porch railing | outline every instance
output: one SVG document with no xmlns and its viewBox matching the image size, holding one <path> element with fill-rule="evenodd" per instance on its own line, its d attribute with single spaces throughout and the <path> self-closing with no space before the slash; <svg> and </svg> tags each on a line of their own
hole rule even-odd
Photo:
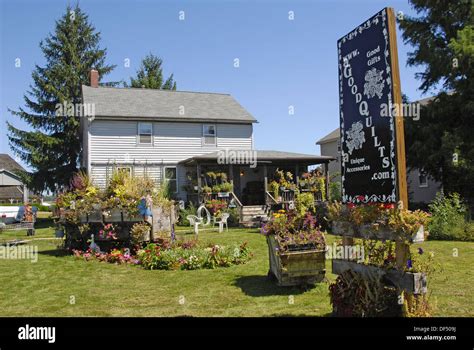
<svg viewBox="0 0 474 350">
<path fill-rule="evenodd" d="M 272 194 L 268 191 L 266 191 L 265 194 L 265 204 L 268 206 L 272 206 L 276 204 L 280 204 L 277 199 L 274 198 Z"/>
</svg>

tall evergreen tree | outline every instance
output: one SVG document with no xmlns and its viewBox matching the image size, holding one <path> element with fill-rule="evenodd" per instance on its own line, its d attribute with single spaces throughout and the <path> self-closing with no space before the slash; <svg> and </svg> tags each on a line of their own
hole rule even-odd
<svg viewBox="0 0 474 350">
<path fill-rule="evenodd" d="M 437 180 L 441 181 L 446 192 L 458 192 L 473 203 L 474 195 L 474 121 L 474 30 L 474 6 L 472 0 L 450 1 L 422 0 L 410 0 L 419 17 L 406 17 L 399 22 L 405 43 L 413 45 L 415 49 L 408 56 L 408 66 L 424 66 L 424 71 L 418 73 L 416 77 L 421 80 L 420 90 L 436 95 L 435 99 L 421 110 L 421 118 L 417 121 L 407 119 L 406 124 L 407 158 L 408 166 L 422 168 Z"/>
<path fill-rule="evenodd" d="M 65 13 L 56 23 L 55 31 L 39 44 L 46 60 L 45 66 L 36 65 L 32 75 L 33 83 L 24 97 L 26 108 L 20 108 L 16 111 L 9 112 L 25 121 L 33 130 L 22 130 L 7 122 L 10 148 L 34 170 L 25 176 L 25 180 L 32 189 L 39 191 L 48 189 L 54 191 L 68 185 L 71 177 L 79 168 L 81 151 L 80 132 L 80 110 L 74 107 L 81 103 L 81 84 L 89 85 L 89 70 L 94 67 L 102 77 L 110 72 L 115 66 L 105 65 L 106 50 L 99 48 L 100 35 L 88 20 L 88 16 L 77 5 L 73 8 L 68 6 Z M 70 106 L 62 111 L 58 106 Z"/>
<path fill-rule="evenodd" d="M 162 89 L 167 90 L 176 90 L 176 83 L 173 78 L 173 74 L 170 75 L 166 81 L 163 81 L 163 70 L 162 66 L 163 62 L 162 59 L 150 53 L 142 61 L 140 67 L 135 78 L 130 78 L 130 86 L 136 88 Z"/>
</svg>

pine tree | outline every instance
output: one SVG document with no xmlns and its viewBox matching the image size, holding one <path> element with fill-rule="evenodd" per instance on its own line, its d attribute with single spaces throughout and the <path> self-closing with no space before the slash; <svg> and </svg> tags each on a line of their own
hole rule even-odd
<svg viewBox="0 0 474 350">
<path fill-rule="evenodd" d="M 474 195 L 474 121 L 474 38 L 473 34 L 474 6 L 472 0 L 450 1 L 410 0 L 419 17 L 406 17 L 399 22 L 405 43 L 413 45 L 415 49 L 409 55 L 407 63 L 411 66 L 421 66 L 425 69 L 417 74 L 417 78 L 421 80 L 420 90 L 426 93 L 430 92 L 436 95 L 435 99 L 421 110 L 421 117 L 418 121 L 406 119 L 407 162 L 410 167 L 422 168 L 437 180 L 442 181 L 444 192 L 458 192 L 473 203 Z"/>
<path fill-rule="evenodd" d="M 162 89 L 167 90 L 176 90 L 176 83 L 173 78 L 173 74 L 171 74 L 167 80 L 163 82 L 163 70 L 162 66 L 163 62 L 162 59 L 150 53 L 142 61 L 140 67 L 135 78 L 130 78 L 130 86 L 136 88 Z"/>
<path fill-rule="evenodd" d="M 16 111 L 9 112 L 25 121 L 34 130 L 22 130 L 8 122 L 8 135 L 10 146 L 15 153 L 32 168 L 32 172 L 25 175 L 25 180 L 31 188 L 37 191 L 49 190 L 55 191 L 68 185 L 71 177 L 79 168 L 81 151 L 80 132 L 80 110 L 76 108 L 66 108 L 67 114 L 57 106 L 76 106 L 81 103 L 81 84 L 89 84 L 89 70 L 94 67 L 102 77 L 110 72 L 115 66 L 105 65 L 106 50 L 99 48 L 100 35 L 88 20 L 88 16 L 77 5 L 73 8 L 68 6 L 64 15 L 56 23 L 54 33 L 49 34 L 45 40 L 40 42 L 40 48 L 46 60 L 44 68 L 36 65 L 32 75 L 33 83 L 24 97 L 26 108 L 20 108 Z"/>
</svg>

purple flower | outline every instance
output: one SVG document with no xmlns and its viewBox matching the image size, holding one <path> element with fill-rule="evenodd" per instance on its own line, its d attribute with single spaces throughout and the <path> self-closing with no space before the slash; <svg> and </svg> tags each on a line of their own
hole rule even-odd
<svg viewBox="0 0 474 350">
<path fill-rule="evenodd" d="M 407 268 L 410 268 L 408 269 L 412 268 L 412 260 L 410 259 L 408 260 L 407 261 Z"/>
<path fill-rule="evenodd" d="M 420 255 L 424 253 L 424 250 L 420 247 L 419 249 L 418 247 L 418 252 Z"/>
</svg>

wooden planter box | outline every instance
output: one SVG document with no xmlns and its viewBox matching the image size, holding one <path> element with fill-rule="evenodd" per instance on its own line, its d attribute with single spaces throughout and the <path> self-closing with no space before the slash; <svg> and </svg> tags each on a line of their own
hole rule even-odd
<svg viewBox="0 0 474 350">
<path fill-rule="evenodd" d="M 136 215 L 132 216 L 124 212 L 123 213 L 123 221 L 126 222 L 139 222 L 144 221 L 144 217 L 140 215 Z"/>
<path fill-rule="evenodd" d="M 348 222 L 340 221 L 336 221 L 332 223 L 332 233 L 335 235 L 345 236 L 347 237 L 358 238 L 374 240 L 380 240 L 384 241 L 387 240 L 396 241 L 400 239 L 398 233 L 393 231 L 388 228 L 382 226 L 377 229 L 369 225 L 363 225 L 357 228 L 356 228 Z M 421 225 L 419 231 L 409 240 L 413 243 L 424 242 L 424 229 Z"/>
<path fill-rule="evenodd" d="M 118 222 L 122 222 L 122 214 L 121 210 L 117 209 L 111 209 L 110 212 L 104 215 L 104 222 L 111 223 Z"/>
<path fill-rule="evenodd" d="M 393 269 L 387 269 L 376 266 L 360 264 L 354 261 L 336 259 L 332 259 L 332 272 L 335 274 L 340 274 L 347 270 L 351 270 L 361 274 L 365 277 L 370 278 L 380 278 L 387 284 L 414 294 L 423 294 L 427 293 L 427 281 L 425 273 L 418 273 L 406 272 Z"/>
<path fill-rule="evenodd" d="M 290 251 L 279 254 L 277 250 L 278 246 L 274 237 L 270 235 L 266 237 L 269 250 L 270 269 L 269 274 L 272 274 L 277 280 L 279 286 L 291 286 L 311 284 L 321 282 L 325 276 L 325 251 L 312 249 L 296 251 Z"/>
</svg>

